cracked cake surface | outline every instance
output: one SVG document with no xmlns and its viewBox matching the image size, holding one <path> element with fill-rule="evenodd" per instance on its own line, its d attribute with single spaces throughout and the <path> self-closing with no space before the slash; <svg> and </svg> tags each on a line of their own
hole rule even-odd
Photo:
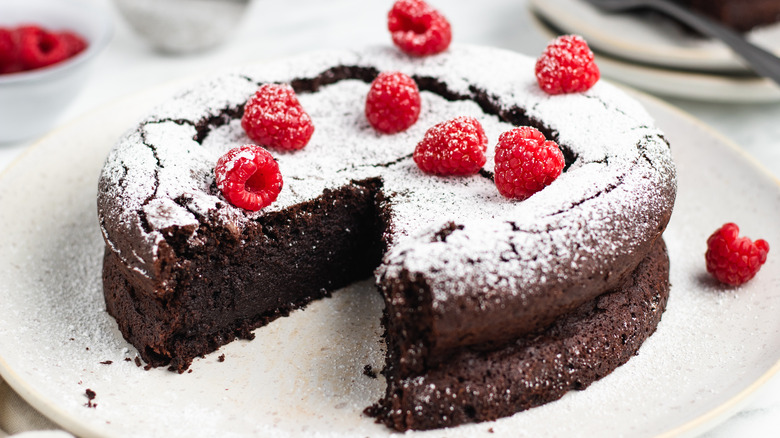
<svg viewBox="0 0 780 438">
<path fill-rule="evenodd" d="M 104 284 L 108 309 L 147 362 L 185 369 L 192 357 L 209 352 L 236 337 L 251 337 L 250 330 L 374 271 L 387 305 L 386 326 L 394 336 L 398 371 L 407 376 L 438 365 L 465 347 L 488 350 L 500 347 L 622 284 L 658 242 L 671 214 L 676 190 L 675 169 L 667 142 L 640 104 L 603 80 L 585 93 L 549 97 L 535 84 L 532 59 L 499 49 L 456 45 L 440 55 L 414 59 L 386 47 L 308 54 L 209 78 L 157 107 L 119 141 L 108 157 L 99 181 L 98 214 L 106 245 Z M 244 103 L 262 83 L 290 83 L 316 126 L 308 146 L 297 152 L 274 152 L 285 183 L 277 201 L 259 212 L 249 212 L 229 205 L 216 190 L 213 171 L 216 160 L 230 148 L 251 142 L 239 125 Z M 494 147 L 499 134 L 518 125 L 534 125 L 562 147 L 567 165 L 557 181 L 521 203 L 501 197 L 492 180 Z M 438 177 L 423 174 L 412 161 L 413 148 L 431 125 L 459 116 L 473 116 L 481 122 L 489 140 L 486 165 L 476 176 Z M 373 131 L 363 112 L 370 81 L 381 71 L 401 71 L 413 77 L 421 90 L 422 108 L 419 121 L 406 131 L 388 136 Z M 261 311 L 253 308 L 257 300 L 267 302 Z"/>
</svg>

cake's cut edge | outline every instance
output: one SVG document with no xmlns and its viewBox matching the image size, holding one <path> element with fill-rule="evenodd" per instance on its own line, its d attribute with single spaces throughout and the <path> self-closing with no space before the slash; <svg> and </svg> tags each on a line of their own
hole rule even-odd
<svg viewBox="0 0 780 438">
<path fill-rule="evenodd" d="M 664 241 L 659 238 L 648 255 L 621 286 L 582 305 L 545 329 L 520 338 L 508 346 L 490 351 L 464 349 L 422 373 L 401 376 L 392 344 L 388 346 L 387 366 L 383 371 L 388 383 L 386 395 L 374 405 L 365 410 L 366 414 L 395 430 L 423 430 L 455 426 L 464 423 L 490 421 L 559 399 L 572 390 L 581 390 L 610 373 L 637 353 L 642 344 L 655 330 L 666 307 L 669 294 L 669 260 Z M 395 338 L 394 333 L 387 333 L 388 341 Z"/>
</svg>

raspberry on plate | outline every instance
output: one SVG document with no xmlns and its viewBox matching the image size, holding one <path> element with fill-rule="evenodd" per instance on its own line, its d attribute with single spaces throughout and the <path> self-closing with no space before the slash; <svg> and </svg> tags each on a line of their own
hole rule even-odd
<svg viewBox="0 0 780 438">
<path fill-rule="evenodd" d="M 269 205 L 275 201 L 282 188 L 283 183 L 278 164 L 267 150 L 255 145 L 245 145 L 232 149 L 218 159 L 215 168 L 216 185 L 226 199 L 232 204 L 237 207 L 252 211 L 257 211 Z"/>
<path fill-rule="evenodd" d="M 754 242 L 746 237 L 739 237 L 739 227 L 733 223 L 726 223 L 709 237 L 707 241 L 707 250 L 705 254 L 706 266 L 707 271 L 719 281 L 728 285 L 737 286 L 743 284 L 753 278 L 766 261 L 769 248 L 768 242 L 760 238 Z"/>
<path fill-rule="evenodd" d="M 405 53 L 415 56 L 426 56 L 435 54 L 446 50 L 452 39 L 451 27 L 449 22 L 440 12 L 421 0 L 397 0 L 388 14 L 388 27 L 394 44 Z"/>
<path fill-rule="evenodd" d="M 384 72 L 379 74 L 372 83 L 366 98 L 365 113 L 369 122 L 377 131 L 388 134 L 404 131 L 413 125 L 419 117 L 421 106 L 421 100 L 418 88 L 414 80 L 410 77 L 400 72 Z"/>
<path fill-rule="evenodd" d="M 584 92 L 591 88 L 600 79 L 600 72 L 594 60 L 594 55 L 583 38 L 576 35 L 564 35 L 557 38 L 550 43 L 536 62 L 535 71 L 539 86 L 548 94 L 558 94 Z"/>
<path fill-rule="evenodd" d="M 551 184 L 562 172 L 564 165 L 564 157 L 557 144 L 553 141 L 546 140 L 545 136 L 535 128 L 524 126 L 502 133 L 499 138 L 495 154 L 495 183 L 499 191 L 503 196 L 514 199 L 523 200 Z"/>
<path fill-rule="evenodd" d="M 22 67 L 26 70 L 41 68 L 58 63 L 66 59 L 70 56 L 69 47 L 65 42 L 54 33 L 49 32 L 37 26 L 22 26 L 17 30 L 19 41 L 19 57 Z"/>
<path fill-rule="evenodd" d="M 314 131 L 314 126 L 310 117 L 303 108 L 291 86 L 284 84 L 265 84 L 251 97 L 245 106 L 241 124 L 250 139 L 264 146 L 281 150 L 297 150 L 306 146 Z"/>
<path fill-rule="evenodd" d="M 464 116 L 440 123 L 430 128 L 416 147 L 413 156 L 414 161 L 423 172 L 441 175 L 469 175 L 477 173 L 486 161 L 487 137 L 482 126 L 475 118 Z"/>
</svg>

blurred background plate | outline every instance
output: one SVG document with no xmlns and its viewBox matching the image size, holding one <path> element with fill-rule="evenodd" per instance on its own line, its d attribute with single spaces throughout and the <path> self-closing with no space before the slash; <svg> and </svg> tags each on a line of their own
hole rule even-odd
<svg viewBox="0 0 780 438">
<path fill-rule="evenodd" d="M 780 86 L 769 79 L 743 74 L 722 74 L 685 70 L 671 69 L 633 62 L 607 55 L 592 47 L 596 56 L 596 61 L 603 76 L 633 87 L 655 94 L 663 96 L 711 102 L 732 103 L 769 103 L 780 102 Z M 558 28 L 544 17 L 536 8 L 531 14 L 531 21 L 543 35 L 549 38 L 572 32 Z"/>
<path fill-rule="evenodd" d="M 612 14 L 604 13 L 582 0 L 529 0 L 529 4 L 543 17 L 557 28 L 584 36 L 592 48 L 606 54 L 642 63 L 666 67 L 716 72 L 747 72 L 748 70 L 737 57 L 722 43 L 694 35 L 677 24 L 661 16 L 648 14 Z M 776 53 L 780 53 L 780 24 L 755 29 L 746 34 L 747 40 Z"/>
</svg>

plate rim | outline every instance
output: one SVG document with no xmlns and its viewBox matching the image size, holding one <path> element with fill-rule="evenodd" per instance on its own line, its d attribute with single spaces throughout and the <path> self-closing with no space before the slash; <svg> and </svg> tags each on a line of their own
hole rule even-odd
<svg viewBox="0 0 780 438">
<path fill-rule="evenodd" d="M 106 431 L 92 423 L 80 421 L 75 417 L 69 415 L 58 405 L 26 383 L 16 370 L 9 365 L 0 350 L 0 377 L 27 403 L 42 415 L 76 436 L 91 437 L 110 436 Z M 150 102 L 149 106 L 160 99 L 179 90 L 185 84 L 199 76 L 187 76 L 106 102 L 60 126 L 37 140 L 11 161 L 6 168 L 0 171 L 0 184 L 7 178 L 10 171 L 21 163 L 35 151 L 45 146 L 47 142 L 61 133 L 101 114 L 108 114 L 111 107 L 126 106 L 130 102 Z M 780 372 L 780 354 L 772 366 L 746 387 L 720 404 L 706 412 L 674 428 L 656 435 L 655 438 L 686 437 L 695 435 L 711 429 L 730 418 L 763 386 Z M 774 175 L 759 161 L 733 141 L 693 115 L 657 97 L 631 87 L 613 83 L 644 105 L 648 102 L 701 129 L 744 159 L 751 167 L 769 179 L 780 191 L 780 179 Z"/>
</svg>

